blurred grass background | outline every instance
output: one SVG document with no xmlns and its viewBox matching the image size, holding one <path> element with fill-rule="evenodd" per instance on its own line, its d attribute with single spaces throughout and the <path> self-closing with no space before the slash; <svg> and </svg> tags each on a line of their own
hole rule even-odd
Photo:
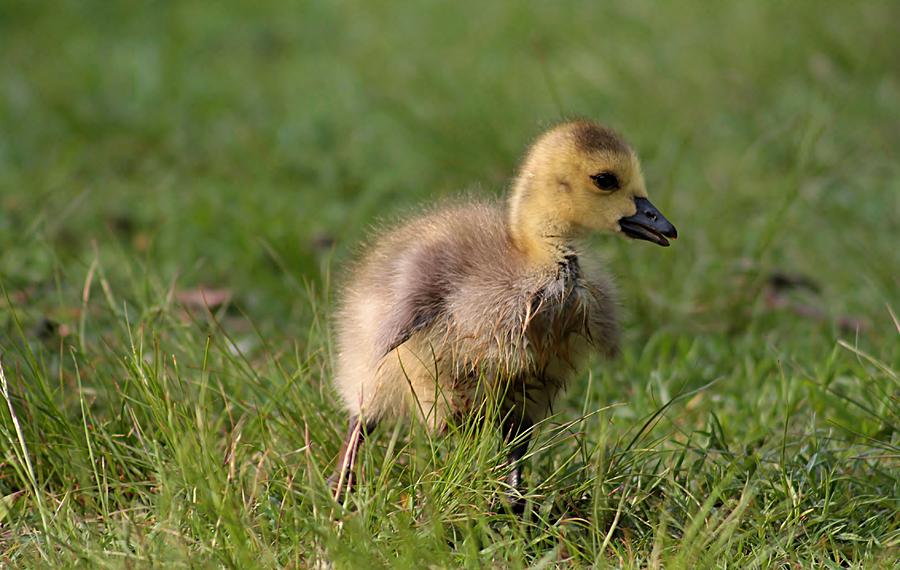
<svg viewBox="0 0 900 570">
<path fill-rule="evenodd" d="M 890 314 L 900 299 L 900 46 L 896 2 L 442 3 L 407 6 L 377 2 L 5 2 L 0 12 L 0 354 L 6 378 L 0 481 L 3 561 L 15 565 L 187 563 L 308 567 L 318 563 L 426 566 L 575 564 L 668 565 L 888 564 L 898 555 L 898 329 Z M 367 453 L 369 479 L 346 511 L 330 502 L 321 479 L 339 444 L 342 421 L 330 389 L 329 307 L 341 267 L 373 222 L 462 191 L 491 195 L 503 192 L 529 140 L 554 121 L 571 116 L 591 117 L 624 132 L 642 158 L 651 198 L 679 228 L 680 239 L 668 250 L 612 238 L 596 239 L 622 289 L 627 351 L 615 365 L 597 366 L 570 390 L 558 421 L 615 403 L 572 429 L 580 434 L 538 453 L 531 473 L 537 507 L 523 522 L 497 513 L 494 441 L 444 449 L 399 431 L 378 436 Z M 813 281 L 819 292 L 776 289 L 771 276 L 787 274 Z M 669 398 L 715 381 L 712 386 L 667 408 L 648 433 L 638 430 Z M 222 298 L 205 315 L 201 292 Z M 475 466 L 452 460 L 455 453 L 480 457 Z"/>
</svg>

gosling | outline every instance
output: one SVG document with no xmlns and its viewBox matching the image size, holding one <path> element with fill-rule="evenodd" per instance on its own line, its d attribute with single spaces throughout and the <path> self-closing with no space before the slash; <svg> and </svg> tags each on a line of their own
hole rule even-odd
<svg viewBox="0 0 900 570">
<path fill-rule="evenodd" d="M 419 417 L 431 430 L 441 431 L 450 420 L 472 414 L 493 397 L 509 452 L 508 494 L 515 509 L 525 504 L 520 487 L 522 463 L 534 424 L 548 416 L 553 401 L 591 350 L 611 358 L 618 352 L 619 340 L 614 287 L 602 268 L 587 262 L 577 244 L 589 232 L 615 233 L 665 246 L 678 235 L 675 228 L 649 200 L 638 158 L 628 144 L 613 130 L 587 120 L 559 124 L 535 140 L 522 163 L 505 205 L 471 200 L 433 210 L 380 235 L 351 271 L 346 287 L 342 290 L 335 324 L 337 347 L 335 385 L 349 416 L 349 428 L 330 481 L 335 497 L 351 487 L 356 460 L 362 441 L 384 419 L 405 416 Z"/>
</svg>

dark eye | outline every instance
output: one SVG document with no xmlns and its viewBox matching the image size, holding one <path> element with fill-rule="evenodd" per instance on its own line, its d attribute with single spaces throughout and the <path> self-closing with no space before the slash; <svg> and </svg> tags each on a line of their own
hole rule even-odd
<svg viewBox="0 0 900 570">
<path fill-rule="evenodd" d="M 610 191 L 618 189 L 620 187 L 618 178 L 612 172 L 602 172 L 591 176 L 591 177 L 596 187 L 602 190 Z"/>
</svg>

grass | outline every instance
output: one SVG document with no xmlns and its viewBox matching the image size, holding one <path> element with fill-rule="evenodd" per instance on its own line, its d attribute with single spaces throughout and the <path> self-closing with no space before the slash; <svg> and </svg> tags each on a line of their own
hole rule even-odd
<svg viewBox="0 0 900 570">
<path fill-rule="evenodd" d="M 0 414 L 0 563 L 10 566 L 435 567 L 892 567 L 900 550 L 900 403 L 898 324 L 900 201 L 900 84 L 896 2 L 610 3 L 435 3 L 415 9 L 367 2 L 145 3 L 11 1 L 0 7 L 0 359 L 3 369 Z M 400 425 L 386 427 L 364 448 L 362 485 L 344 505 L 333 502 L 324 483 L 345 427 L 329 381 L 333 359 L 328 317 L 340 268 L 373 221 L 456 192 L 501 193 L 528 139 L 561 116 L 595 117 L 624 131 L 641 154 L 652 199 L 679 228 L 680 238 L 669 250 L 612 238 L 596 239 L 621 287 L 626 334 L 624 355 L 613 364 L 596 363 L 573 384 L 535 444 L 527 476 L 533 500 L 522 519 L 507 513 L 495 498 L 504 475 L 497 437 L 488 429 L 464 426 L 438 440 Z M 772 290 L 772 275 L 803 275 L 820 289 Z"/>
</svg>

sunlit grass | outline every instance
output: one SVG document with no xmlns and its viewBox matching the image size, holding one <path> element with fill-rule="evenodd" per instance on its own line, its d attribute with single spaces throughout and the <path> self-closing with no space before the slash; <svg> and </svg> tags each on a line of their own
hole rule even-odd
<svg viewBox="0 0 900 570">
<path fill-rule="evenodd" d="M 535 567 L 607 565 L 633 567 L 888 567 L 900 548 L 898 451 L 900 348 L 897 325 L 900 212 L 900 89 L 895 4 L 655 3 L 447 4 L 416 11 L 361 2 L 283 4 L 273 1 L 246 6 L 215 4 L 9 4 L 0 17 L 0 359 L 0 561 L 14 567 L 106 566 L 349 567 Z M 464 423 L 438 439 L 404 425 L 386 425 L 365 444 L 358 490 L 339 505 L 324 484 L 346 426 L 329 384 L 333 359 L 328 317 L 342 267 L 374 222 L 459 191 L 490 195 L 502 192 L 528 140 L 549 123 L 572 114 L 593 117 L 621 129 L 641 155 L 652 198 L 679 229 L 679 240 L 668 250 L 612 238 L 595 239 L 622 291 L 625 353 L 615 363 L 596 362 L 571 387 L 537 435 L 527 471 L 529 507 L 520 518 L 503 505 L 504 454 L 491 421 Z"/>
</svg>

